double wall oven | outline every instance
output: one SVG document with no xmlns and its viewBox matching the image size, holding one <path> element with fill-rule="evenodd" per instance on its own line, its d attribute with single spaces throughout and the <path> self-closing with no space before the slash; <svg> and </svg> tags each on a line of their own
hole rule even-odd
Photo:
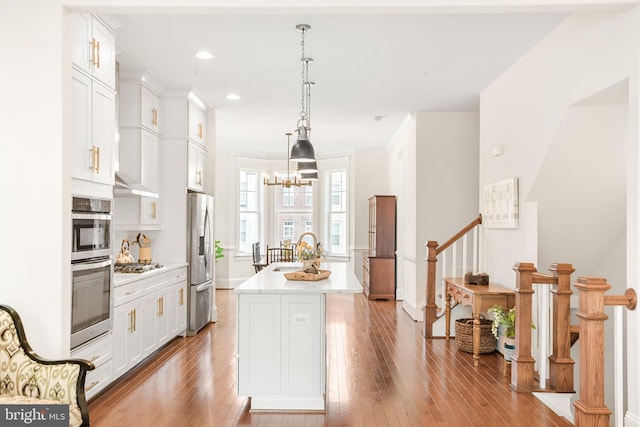
<svg viewBox="0 0 640 427">
<path fill-rule="evenodd" d="M 112 249 L 112 200 L 81 197 L 73 197 L 72 206 L 72 252 L 71 259 L 72 281 L 71 336 L 71 348 L 76 347 L 98 336 L 111 330 L 112 322 L 112 314 L 111 310 L 113 294 L 112 280 L 113 272 Z"/>
</svg>

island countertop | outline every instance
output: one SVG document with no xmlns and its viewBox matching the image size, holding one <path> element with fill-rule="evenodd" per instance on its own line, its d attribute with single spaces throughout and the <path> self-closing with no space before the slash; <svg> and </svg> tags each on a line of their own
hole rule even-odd
<svg viewBox="0 0 640 427">
<path fill-rule="evenodd" d="M 285 293 L 289 294 L 298 293 L 302 294 L 307 293 L 315 294 L 322 293 L 360 293 L 363 289 L 355 274 L 350 269 L 350 264 L 345 262 L 322 262 L 320 269 L 331 271 L 331 275 L 326 279 L 315 281 L 295 281 L 286 279 L 283 273 L 302 270 L 302 263 L 297 263 L 284 262 L 271 264 L 235 288 L 235 293 Z"/>
</svg>

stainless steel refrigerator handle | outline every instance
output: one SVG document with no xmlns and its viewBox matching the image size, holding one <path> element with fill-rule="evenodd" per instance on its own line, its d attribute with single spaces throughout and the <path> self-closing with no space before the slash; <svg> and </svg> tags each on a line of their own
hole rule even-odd
<svg viewBox="0 0 640 427">
<path fill-rule="evenodd" d="M 208 288 L 212 287 L 212 282 L 211 281 L 204 283 L 197 286 L 196 287 L 196 292 L 199 292 Z"/>
</svg>

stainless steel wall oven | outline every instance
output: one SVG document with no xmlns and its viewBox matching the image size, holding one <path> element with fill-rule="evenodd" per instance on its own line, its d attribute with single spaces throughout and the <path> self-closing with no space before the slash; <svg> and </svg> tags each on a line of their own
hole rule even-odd
<svg viewBox="0 0 640 427">
<path fill-rule="evenodd" d="M 112 325 L 113 273 L 111 223 L 111 200 L 74 197 L 72 206 L 72 254 L 71 258 L 72 282 L 71 337 L 71 347 L 74 348 L 98 336 L 111 330 Z"/>
</svg>

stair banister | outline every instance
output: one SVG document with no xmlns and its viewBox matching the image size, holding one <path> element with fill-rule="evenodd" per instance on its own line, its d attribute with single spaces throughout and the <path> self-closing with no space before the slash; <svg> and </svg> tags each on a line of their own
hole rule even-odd
<svg viewBox="0 0 640 427">
<path fill-rule="evenodd" d="M 570 277 L 574 270 L 571 264 L 555 263 L 550 267 L 551 275 L 538 273 L 533 263 L 516 263 L 513 268 L 516 273 L 516 335 L 515 342 L 516 349 L 512 359 L 511 378 L 511 386 L 514 390 L 524 392 L 534 391 L 537 387 L 535 383 L 535 360 L 532 356 L 531 333 L 532 316 L 533 284 L 552 284 L 553 306 L 552 345 L 553 351 L 549 359 L 550 387 L 559 392 L 573 392 L 573 361 L 570 356 L 570 298 L 571 294 L 570 285 Z M 542 385 L 546 382 L 541 379 Z"/>
<path fill-rule="evenodd" d="M 565 263 L 553 263 L 550 270 L 557 280 L 552 289 L 553 309 L 553 315 L 552 334 L 553 338 L 552 345 L 552 353 L 549 359 L 549 371 L 550 387 L 558 392 L 574 392 L 574 361 L 571 357 L 570 298 L 573 293 L 571 290 L 571 275 L 575 270 L 571 264 Z"/>
<path fill-rule="evenodd" d="M 426 245 L 427 249 L 427 266 L 426 289 L 426 301 L 424 307 L 424 319 L 423 336 L 429 338 L 433 338 L 433 323 L 439 318 L 438 313 L 438 307 L 436 303 L 436 264 L 438 260 L 438 256 L 475 227 L 482 224 L 482 214 L 479 214 L 476 218 L 440 246 L 437 241 L 427 241 Z M 474 254 L 479 254 L 479 250 L 474 249 Z M 478 262 L 474 260 L 474 267 Z M 473 237 L 477 236 L 477 230 Z"/>
<path fill-rule="evenodd" d="M 594 277 L 580 277 L 575 285 L 579 292 L 579 310 L 577 314 L 580 325 L 580 339 L 579 343 L 580 365 L 580 388 L 579 399 L 574 403 L 575 411 L 575 426 L 609 427 L 609 419 L 612 412 L 605 406 L 604 363 L 604 323 L 608 318 L 604 310 L 605 305 L 624 306 L 630 310 L 634 310 L 637 303 L 636 292 L 632 289 L 627 289 L 624 295 L 605 296 L 605 292 L 611 288 L 606 279 Z"/>
</svg>

